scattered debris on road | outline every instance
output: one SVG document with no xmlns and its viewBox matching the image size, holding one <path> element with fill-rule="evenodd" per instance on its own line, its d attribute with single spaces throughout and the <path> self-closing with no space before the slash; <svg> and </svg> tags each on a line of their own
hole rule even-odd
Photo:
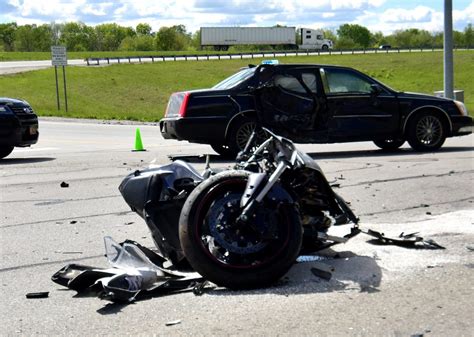
<svg viewBox="0 0 474 337">
<path fill-rule="evenodd" d="M 80 293 L 89 292 L 94 292 L 101 298 L 116 302 L 129 303 L 144 297 L 151 297 L 184 290 L 191 290 L 198 284 L 202 284 L 203 289 L 205 285 L 203 278 L 195 272 L 182 272 L 164 267 L 165 259 L 157 254 L 133 241 L 128 240 L 118 245 L 111 237 L 104 237 L 106 256 L 112 268 L 98 268 L 76 264 L 67 265 L 52 276 L 54 282 Z"/>
<path fill-rule="evenodd" d="M 329 281 L 332 277 L 333 272 L 335 271 L 335 267 L 322 263 L 318 262 L 314 262 L 312 265 L 311 271 L 314 275 L 318 277 Z"/>
<path fill-rule="evenodd" d="M 423 247 L 431 249 L 446 249 L 431 239 L 424 239 L 423 237 L 417 236 L 418 232 L 407 234 L 401 233 L 398 238 L 394 238 L 386 237 L 385 234 L 374 230 L 369 229 L 367 230 L 360 230 L 365 234 L 369 235 L 377 239 L 378 242 L 384 244 L 390 244 L 408 248 L 412 248 Z M 424 246 L 417 245 L 417 243 L 420 243 Z"/>
<path fill-rule="evenodd" d="M 175 320 L 171 321 L 165 323 L 166 326 L 171 326 L 176 325 L 181 323 L 181 320 L 177 319 L 179 320 Z"/>
<path fill-rule="evenodd" d="M 49 292 L 31 292 L 26 294 L 26 298 L 31 299 L 37 299 L 44 298 L 48 298 L 49 294 Z"/>
<path fill-rule="evenodd" d="M 69 184 L 63 181 L 62 183 L 61 181 L 60 187 L 63 188 L 68 188 L 69 186 Z"/>
<path fill-rule="evenodd" d="M 326 260 L 329 258 L 317 255 L 300 255 L 296 260 L 297 263 L 311 262 L 318 261 Z"/>
<path fill-rule="evenodd" d="M 198 283 L 194 286 L 193 291 L 194 295 L 199 296 L 203 295 L 205 293 L 205 289 L 212 289 L 216 286 L 210 282 L 206 280 L 203 281 Z"/>
</svg>

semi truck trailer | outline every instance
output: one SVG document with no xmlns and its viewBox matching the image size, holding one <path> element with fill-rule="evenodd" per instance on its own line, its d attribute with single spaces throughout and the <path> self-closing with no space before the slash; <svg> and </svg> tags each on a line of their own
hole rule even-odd
<svg viewBox="0 0 474 337">
<path fill-rule="evenodd" d="M 228 50 L 229 46 L 240 45 L 259 45 L 282 46 L 292 49 L 298 48 L 303 49 L 330 50 L 333 46 L 332 40 L 325 39 L 322 31 L 308 28 L 300 28 L 298 35 L 295 27 L 201 27 L 200 31 L 201 35 L 201 47 L 211 46 L 216 50 Z M 297 40 L 297 34 L 300 38 Z"/>
</svg>

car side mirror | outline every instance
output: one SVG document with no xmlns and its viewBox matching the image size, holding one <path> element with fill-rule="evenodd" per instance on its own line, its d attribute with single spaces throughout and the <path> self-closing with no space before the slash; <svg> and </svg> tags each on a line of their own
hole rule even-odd
<svg viewBox="0 0 474 337">
<path fill-rule="evenodd" d="M 380 86 L 381 85 L 376 84 L 372 84 L 370 85 L 371 89 L 371 94 L 375 96 L 379 95 L 383 90 L 382 89 Z"/>
</svg>

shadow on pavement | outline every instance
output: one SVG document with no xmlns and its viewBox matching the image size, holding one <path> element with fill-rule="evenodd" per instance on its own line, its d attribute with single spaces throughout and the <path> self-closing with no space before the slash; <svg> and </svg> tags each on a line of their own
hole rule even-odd
<svg viewBox="0 0 474 337">
<path fill-rule="evenodd" d="M 444 147 L 439 150 L 435 152 L 416 152 L 410 149 L 401 149 L 393 151 L 375 150 L 351 151 L 324 152 L 319 153 L 317 152 L 308 152 L 307 154 L 316 159 L 328 159 L 341 158 L 364 157 L 379 157 L 402 156 L 410 156 L 414 157 L 419 156 L 425 154 L 448 153 L 465 152 L 472 152 L 474 149 L 474 147 Z"/>
<path fill-rule="evenodd" d="M 39 163 L 49 161 L 56 160 L 56 158 L 48 157 L 37 157 L 35 158 L 8 158 L 0 159 L 0 164 L 3 165 L 26 164 Z"/>
<path fill-rule="evenodd" d="M 446 153 L 467 152 L 473 152 L 474 147 L 454 147 L 446 146 L 435 152 L 416 152 L 409 148 L 390 151 L 386 151 L 378 149 L 371 150 L 326 152 L 308 152 L 307 154 L 316 159 L 332 159 L 341 158 L 364 157 L 379 157 L 404 156 L 417 157 L 424 154 Z M 181 160 L 192 163 L 206 163 L 206 155 L 188 155 L 184 154 L 182 155 L 171 155 L 168 157 L 172 160 Z M 226 158 L 216 154 L 210 154 L 210 163 L 219 163 L 234 162 L 234 159 Z"/>
<path fill-rule="evenodd" d="M 169 159 L 173 161 L 177 160 L 181 160 L 192 163 L 205 163 L 207 154 L 195 155 L 188 155 L 184 154 L 182 155 L 168 155 Z M 234 162 L 234 158 L 226 158 L 216 154 L 209 154 L 210 159 L 210 163 L 219 163 Z"/>
<path fill-rule="evenodd" d="M 37 157 L 35 158 L 8 158 L 0 159 L 0 165 L 5 165 L 24 164 L 37 163 L 51 161 L 56 160 L 56 158 L 48 157 Z"/>
<path fill-rule="evenodd" d="M 247 291 L 232 291 L 225 288 L 218 288 L 205 292 L 209 295 L 224 296 L 233 295 L 268 294 L 268 293 L 287 296 L 302 294 L 319 293 L 324 293 L 348 290 L 371 293 L 377 292 L 382 280 L 382 271 L 373 257 L 365 256 L 359 256 L 350 251 L 340 252 L 335 252 L 330 249 L 318 253 L 318 255 L 324 259 L 318 262 L 304 262 L 295 264 L 285 276 L 275 285 L 271 287 Z M 334 268 L 330 281 L 317 276 L 311 271 L 314 267 L 321 263 Z"/>
</svg>

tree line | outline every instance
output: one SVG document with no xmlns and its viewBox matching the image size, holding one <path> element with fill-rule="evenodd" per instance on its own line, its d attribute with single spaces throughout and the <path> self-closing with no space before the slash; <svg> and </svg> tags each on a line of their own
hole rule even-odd
<svg viewBox="0 0 474 337">
<path fill-rule="evenodd" d="M 183 24 L 169 27 L 162 27 L 154 33 L 150 24 L 140 23 L 135 27 L 126 27 L 113 23 L 102 24 L 95 26 L 89 26 L 81 22 L 55 23 L 39 25 L 18 25 L 14 22 L 0 24 L 0 51 L 18 51 L 22 52 L 49 51 L 52 45 L 65 45 L 68 51 L 189 51 L 200 49 L 200 31 L 190 33 Z M 424 30 L 414 28 L 395 31 L 392 35 L 385 35 L 381 32 L 372 33 L 366 27 L 355 24 L 343 24 L 336 30 L 323 30 L 325 37 L 332 40 L 336 49 L 376 48 L 382 45 L 390 45 L 394 48 L 422 48 L 441 47 L 443 43 L 443 32 L 432 33 Z M 472 24 L 468 24 L 463 31 L 453 31 L 453 38 L 455 47 L 474 47 L 474 32 Z M 233 50 L 254 50 L 271 49 L 271 46 L 233 46 Z"/>
</svg>

